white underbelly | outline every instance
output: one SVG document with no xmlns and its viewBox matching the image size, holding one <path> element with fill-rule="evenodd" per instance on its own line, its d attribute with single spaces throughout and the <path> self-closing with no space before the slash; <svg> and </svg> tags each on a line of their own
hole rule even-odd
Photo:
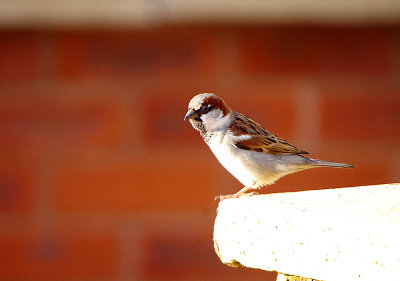
<svg viewBox="0 0 400 281">
<path fill-rule="evenodd" d="M 240 149 L 231 144 L 224 144 L 215 141 L 208 144 L 210 148 L 216 157 L 223 166 L 228 171 L 245 186 L 255 185 L 253 187 L 259 187 L 271 184 L 283 176 L 292 172 L 288 169 L 287 165 L 275 156 L 252 151 Z"/>
<path fill-rule="evenodd" d="M 247 186 L 253 185 L 255 181 L 253 174 L 249 171 L 239 155 L 235 151 L 235 150 L 224 145 L 210 145 L 210 148 L 218 160 L 226 170 L 227 170 L 237 179 L 244 185 Z"/>
</svg>

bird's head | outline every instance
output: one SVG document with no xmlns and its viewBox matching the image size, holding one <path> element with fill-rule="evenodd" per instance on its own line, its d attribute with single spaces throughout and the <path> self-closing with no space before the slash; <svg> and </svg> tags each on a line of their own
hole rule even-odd
<svg viewBox="0 0 400 281">
<path fill-rule="evenodd" d="M 200 131 L 202 130 L 211 131 L 223 129 L 230 125 L 230 114 L 231 110 L 225 103 L 222 99 L 211 93 L 203 93 L 197 95 L 193 97 L 189 103 L 188 107 L 188 111 L 185 116 L 184 120 L 190 120 L 191 124 L 195 129 Z"/>
</svg>

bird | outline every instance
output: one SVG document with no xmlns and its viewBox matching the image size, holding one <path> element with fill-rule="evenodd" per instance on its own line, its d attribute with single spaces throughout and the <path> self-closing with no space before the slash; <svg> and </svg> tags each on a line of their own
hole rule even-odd
<svg viewBox="0 0 400 281">
<path fill-rule="evenodd" d="M 246 116 L 229 108 L 223 99 L 212 93 L 202 93 L 194 96 L 190 101 L 184 120 L 189 120 L 194 129 L 198 131 L 221 165 L 239 181 L 245 186 L 234 194 L 220 196 L 221 200 L 254 194 L 245 192 L 273 184 L 282 177 L 292 173 L 312 168 L 321 167 L 354 168 L 354 165 L 310 158 L 303 156 L 309 152 L 298 148 L 263 128 L 260 124 Z"/>
</svg>

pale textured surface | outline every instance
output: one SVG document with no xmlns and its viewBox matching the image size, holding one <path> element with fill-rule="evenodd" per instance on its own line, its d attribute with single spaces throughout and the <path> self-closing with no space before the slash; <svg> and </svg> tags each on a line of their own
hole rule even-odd
<svg viewBox="0 0 400 281">
<path fill-rule="evenodd" d="M 222 262 L 236 266 L 244 266 L 329 281 L 362 280 L 396 280 L 400 274 L 400 184 L 348 188 L 242 197 L 237 199 L 230 199 L 220 202 L 214 230 L 214 242 Z"/>
</svg>

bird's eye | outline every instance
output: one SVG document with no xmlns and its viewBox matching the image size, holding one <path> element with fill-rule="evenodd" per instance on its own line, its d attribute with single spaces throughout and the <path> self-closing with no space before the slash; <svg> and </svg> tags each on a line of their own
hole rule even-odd
<svg viewBox="0 0 400 281">
<path fill-rule="evenodd" d="M 206 105 L 203 105 L 200 110 L 202 114 L 205 114 L 211 111 L 212 108 L 210 104 Z"/>
</svg>

